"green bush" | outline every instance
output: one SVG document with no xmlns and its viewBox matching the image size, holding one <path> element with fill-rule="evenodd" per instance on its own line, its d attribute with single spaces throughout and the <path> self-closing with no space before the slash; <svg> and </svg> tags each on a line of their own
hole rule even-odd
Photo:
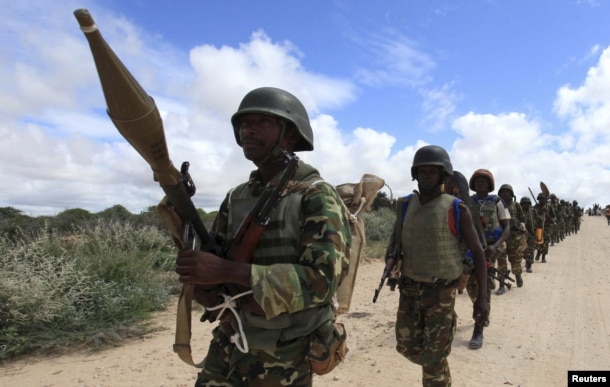
<svg viewBox="0 0 610 387">
<path fill-rule="evenodd" d="M 99 345 L 125 336 L 144 333 L 147 328 L 145 323 L 151 312 L 165 308 L 172 294 L 178 290 L 179 284 L 173 271 L 175 251 L 168 236 L 155 227 L 135 227 L 128 223 L 99 221 L 91 230 L 77 229 L 69 236 L 59 237 L 57 233 L 44 229 L 34 236 L 0 237 L 0 359 L 6 359 L 34 351 L 56 349 L 76 344 Z"/>
<path fill-rule="evenodd" d="M 395 211 L 385 207 L 381 207 L 379 210 L 366 212 L 361 215 L 365 226 L 365 230 L 367 241 L 388 241 L 393 229 L 395 218 Z"/>
</svg>

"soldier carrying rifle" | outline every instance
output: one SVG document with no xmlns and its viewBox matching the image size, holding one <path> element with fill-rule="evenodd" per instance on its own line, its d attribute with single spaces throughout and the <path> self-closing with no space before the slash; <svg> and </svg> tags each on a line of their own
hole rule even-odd
<svg viewBox="0 0 610 387">
<path fill-rule="evenodd" d="M 389 244 L 384 277 L 393 271 L 399 271 L 398 284 L 400 295 L 396 324 L 397 351 L 411 361 L 422 367 L 422 386 L 451 386 L 451 378 L 448 359 L 456 327 L 455 299 L 458 279 L 463 273 L 462 241 L 471 250 L 475 265 L 475 275 L 482 284 L 474 310 L 474 319 L 482 325 L 487 314 L 487 295 L 484 253 L 478 238 L 470 211 L 462 201 L 444 192 L 444 180 L 454 173 L 449 156 L 443 148 L 431 144 L 421 148 L 415 153 L 411 170 L 411 177 L 418 182 L 418 191 L 399 200 L 393 237 Z"/>
</svg>

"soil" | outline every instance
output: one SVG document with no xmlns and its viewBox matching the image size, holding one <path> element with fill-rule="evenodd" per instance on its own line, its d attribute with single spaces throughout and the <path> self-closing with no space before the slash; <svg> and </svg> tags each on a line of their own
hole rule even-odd
<svg viewBox="0 0 610 387">
<path fill-rule="evenodd" d="M 478 350 L 467 349 L 473 328 L 471 301 L 465 293 L 457 295 L 458 328 L 449 360 L 454 386 L 567 386 L 567 370 L 610 370 L 610 309 L 606 302 L 610 289 L 610 261 L 607 254 L 610 249 L 610 230 L 605 217 L 585 215 L 580 232 L 566 237 L 561 243 L 550 247 L 547 263 L 534 262 L 533 273 L 523 273 L 524 285 L 521 289 L 514 286 L 502 296 L 492 295 L 491 325 L 484 332 L 484 347 Z M 167 310 L 155 316 L 155 322 L 162 329 L 139 339 L 126 341 L 119 346 L 92 353 L 79 352 L 55 357 L 33 356 L 4 364 L 0 369 L 0 386 L 193 386 L 197 371 L 180 360 L 172 351 L 175 314 L 175 304 Z M 375 304 L 372 299 L 383 269 L 382 261 L 374 260 L 360 265 L 350 311 L 338 318 L 347 326 L 349 351 L 344 361 L 332 374 L 314 377 L 314 386 L 421 386 L 421 368 L 402 357 L 395 351 L 394 322 L 399 295 L 385 286 Z M 193 353 L 197 361 L 205 354 L 210 336 L 211 324 L 198 322 L 195 315 L 193 326 Z"/>
</svg>

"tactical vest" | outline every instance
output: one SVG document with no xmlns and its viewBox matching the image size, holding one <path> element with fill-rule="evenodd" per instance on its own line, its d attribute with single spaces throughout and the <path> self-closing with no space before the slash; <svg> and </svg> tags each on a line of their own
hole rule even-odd
<svg viewBox="0 0 610 387">
<path fill-rule="evenodd" d="M 508 203 L 507 207 L 511 216 L 510 223 L 511 230 L 521 230 L 522 224 L 522 220 L 525 224 L 525 216 L 524 211 L 519 202 L 512 201 Z M 520 239 L 522 234 L 519 232 L 511 232 L 509 238 L 510 239 Z"/>
<path fill-rule="evenodd" d="M 473 216 L 480 216 L 483 225 L 486 241 L 489 245 L 495 243 L 502 233 L 502 229 L 497 212 L 497 202 L 502 199 L 496 195 L 490 195 L 483 199 L 478 199 L 475 193 L 472 197 L 474 204 L 470 205 L 469 208 Z"/>
<path fill-rule="evenodd" d="M 434 282 L 439 279 L 446 280 L 453 280 L 459 277 L 463 271 L 463 258 L 459 243 L 459 236 L 455 230 L 451 230 L 449 219 L 449 213 L 454 207 L 455 197 L 447 194 L 442 194 L 427 203 L 422 205 L 417 197 L 410 199 L 403 222 L 401 236 L 403 259 L 401 274 L 418 282 Z"/>
<path fill-rule="evenodd" d="M 283 263 L 295 264 L 299 262 L 299 258 L 301 219 L 300 219 L 302 200 L 308 187 L 316 183 L 325 184 L 318 174 L 309 173 L 302 190 L 295 191 L 282 198 L 271 214 L 270 220 L 254 253 L 252 264 L 263 265 L 269 265 Z M 255 349 L 274 351 L 278 341 L 286 341 L 305 336 L 316 330 L 324 322 L 335 317 L 330 304 L 315 308 L 304 310 L 290 314 L 286 313 L 268 320 L 263 316 L 256 315 L 244 309 L 239 312 L 250 350 Z M 259 198 L 251 195 L 248 184 L 244 183 L 236 187 L 230 194 L 228 213 L 228 229 L 227 240 L 231 240 L 237 231 L 244 217 L 254 206 Z M 302 175 L 306 167 L 313 168 L 301 163 L 297 174 Z M 233 320 L 234 328 L 238 328 Z"/>
</svg>

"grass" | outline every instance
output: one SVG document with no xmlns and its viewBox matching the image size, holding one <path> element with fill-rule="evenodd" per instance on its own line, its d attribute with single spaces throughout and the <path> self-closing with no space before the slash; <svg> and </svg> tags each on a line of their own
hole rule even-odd
<svg viewBox="0 0 610 387">
<path fill-rule="evenodd" d="M 134 228 L 128 223 L 99 223 L 92 230 L 76 230 L 68 237 L 57 237 L 52 230 L 44 230 L 32 236 L 21 235 L 17 238 L 0 237 L 0 361 L 29 353 L 55 351 L 76 346 L 96 347 L 131 336 L 143 334 L 150 330 L 146 322 L 151 313 L 165 308 L 172 294 L 177 292 L 179 285 L 173 272 L 174 249 L 167 235 L 154 228 Z"/>
</svg>

